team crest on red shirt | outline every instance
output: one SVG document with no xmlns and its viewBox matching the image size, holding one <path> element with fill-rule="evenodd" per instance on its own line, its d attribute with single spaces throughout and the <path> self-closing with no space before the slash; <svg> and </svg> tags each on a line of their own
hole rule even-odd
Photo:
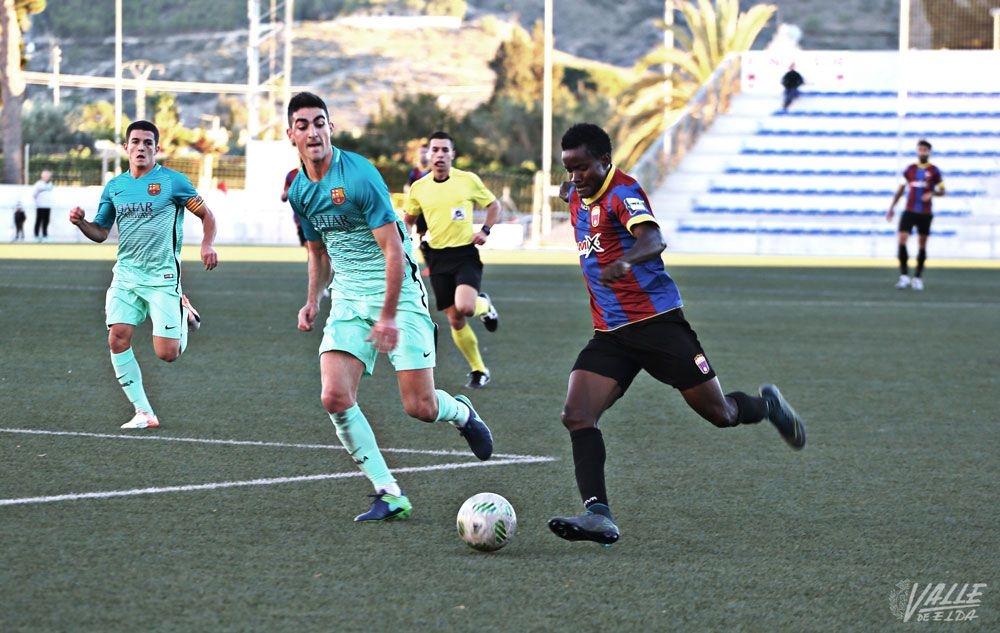
<svg viewBox="0 0 1000 633">
<path fill-rule="evenodd" d="M 331 198 L 332 202 L 336 205 L 341 205 L 346 201 L 346 197 L 343 188 L 340 187 L 331 189 Z"/>
<path fill-rule="evenodd" d="M 161 190 L 161 186 L 160 183 L 150 183 L 147 188 L 148 194 L 154 196 L 159 194 Z"/>
<path fill-rule="evenodd" d="M 590 217 L 592 226 L 596 227 L 599 225 L 601 213 L 602 211 L 600 205 L 594 205 L 590 210 Z"/>
</svg>

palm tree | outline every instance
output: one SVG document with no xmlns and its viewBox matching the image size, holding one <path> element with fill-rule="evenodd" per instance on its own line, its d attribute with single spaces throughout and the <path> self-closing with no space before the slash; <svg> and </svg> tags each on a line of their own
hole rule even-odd
<svg viewBox="0 0 1000 633">
<path fill-rule="evenodd" d="M 685 106 L 729 54 L 748 51 L 778 7 L 770 4 L 757 4 L 741 14 L 738 0 L 686 0 L 677 7 L 684 19 L 685 26 L 661 23 L 660 27 L 671 32 L 676 43 L 675 47 L 659 46 L 638 62 L 637 72 L 642 78 L 625 91 L 617 114 L 610 123 L 617 139 L 616 163 L 631 164 L 677 120 Z M 671 69 L 669 76 L 664 72 L 665 66 Z"/>
<path fill-rule="evenodd" d="M 24 65 L 22 33 L 30 29 L 30 15 L 43 11 L 46 4 L 45 0 L 4 0 L 0 11 L 0 103 L 2 110 L 0 114 L 0 133 L 3 139 L 3 175 L 2 182 L 10 184 L 20 184 L 22 180 L 22 165 L 21 148 L 22 142 L 21 111 L 26 85 L 21 71 Z"/>
</svg>

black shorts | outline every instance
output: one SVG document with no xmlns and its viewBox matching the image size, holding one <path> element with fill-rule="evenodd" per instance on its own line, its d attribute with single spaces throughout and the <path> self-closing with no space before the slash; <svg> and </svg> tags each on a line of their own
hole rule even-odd
<svg viewBox="0 0 1000 633">
<path fill-rule="evenodd" d="M 713 379 L 716 375 L 712 369 L 694 331 L 684 317 L 680 308 L 609 332 L 596 331 L 593 337 L 579 354 L 573 368 L 592 372 L 616 380 L 624 393 L 639 372 L 644 370 L 657 380 L 682 391 Z"/>
<path fill-rule="evenodd" d="M 912 234 L 915 226 L 919 235 L 926 236 L 930 235 L 930 229 L 933 215 L 908 211 L 904 211 L 899 222 L 899 232 L 903 233 Z"/>
<path fill-rule="evenodd" d="M 429 248 L 423 249 L 424 258 L 430 271 L 430 281 L 435 294 L 437 310 L 444 310 L 454 305 L 455 290 L 460 285 L 471 285 L 478 292 L 481 286 L 483 265 L 481 261 L 478 248 L 473 244 L 465 246 L 439 249 Z"/>
</svg>

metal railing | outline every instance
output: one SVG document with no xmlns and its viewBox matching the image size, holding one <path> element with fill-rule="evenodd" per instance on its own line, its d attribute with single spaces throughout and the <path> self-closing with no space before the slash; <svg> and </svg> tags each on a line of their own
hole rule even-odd
<svg viewBox="0 0 1000 633">
<path fill-rule="evenodd" d="M 712 124 L 718 115 L 728 111 L 732 95 L 739 91 L 740 69 L 740 54 L 729 54 L 696 93 L 681 112 L 678 118 L 640 158 L 629 171 L 649 192 L 660 186 L 668 174 L 675 170 L 700 137 Z"/>
</svg>

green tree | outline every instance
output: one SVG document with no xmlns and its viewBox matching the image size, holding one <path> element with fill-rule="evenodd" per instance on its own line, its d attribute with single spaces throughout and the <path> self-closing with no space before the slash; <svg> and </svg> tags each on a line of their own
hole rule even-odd
<svg viewBox="0 0 1000 633">
<path fill-rule="evenodd" d="M 168 157 L 176 154 L 178 150 L 189 145 L 193 137 L 192 131 L 185 128 L 180 121 L 179 109 L 176 94 L 170 93 L 158 93 L 154 94 L 155 106 L 153 122 L 161 133 L 159 142 L 162 154 Z"/>
<path fill-rule="evenodd" d="M 21 152 L 22 140 L 21 114 L 26 86 L 22 71 L 27 61 L 24 51 L 23 33 L 31 29 L 31 15 L 42 12 L 46 5 L 45 0 L 4 0 L 0 11 L 0 104 L 3 108 L 0 112 L 0 134 L 5 150 L 3 156 L 3 183 L 20 184 L 23 179 L 22 173 L 23 163 Z"/>
<path fill-rule="evenodd" d="M 496 74 L 491 100 L 505 100 L 527 104 L 534 104 L 540 100 L 541 88 L 533 71 L 534 57 L 534 48 L 528 33 L 520 27 L 514 27 L 511 38 L 501 43 L 488 67 Z"/>
<path fill-rule="evenodd" d="M 31 145 L 32 153 L 40 152 L 58 154 L 83 148 L 92 148 L 94 139 L 91 135 L 70 126 L 71 114 L 69 109 L 64 106 L 56 106 L 46 103 L 27 107 L 22 120 L 23 142 Z"/>
<path fill-rule="evenodd" d="M 611 127 L 617 141 L 615 161 L 622 164 L 632 164 L 674 123 L 684 107 L 728 55 L 748 51 L 776 10 L 776 5 L 760 4 L 740 13 L 738 0 L 687 0 L 679 3 L 678 9 L 684 18 L 684 25 L 660 25 L 671 30 L 676 44 L 674 48 L 658 47 L 645 56 L 636 66 L 641 78 L 625 92 L 617 115 L 611 120 Z M 664 65 L 671 65 L 673 70 L 668 77 L 664 71 Z"/>
<path fill-rule="evenodd" d="M 938 0 L 923 0 L 922 7 L 932 30 L 932 45 L 934 49 L 988 49 L 992 47 L 993 20 L 990 10 L 998 4 L 993 0 L 970 0 L 966 2 L 942 2 Z"/>
<path fill-rule="evenodd" d="M 67 114 L 67 122 L 70 128 L 88 135 L 94 139 L 112 140 L 114 136 L 114 123 L 115 119 L 113 103 L 104 100 L 84 104 Z M 128 121 L 123 119 L 123 125 L 128 125 Z"/>
<path fill-rule="evenodd" d="M 540 108 L 543 94 L 544 70 L 544 28 L 542 22 L 537 22 L 530 34 L 519 26 L 513 30 L 511 38 L 502 43 L 488 66 L 497 74 L 491 99 L 501 99 L 535 108 Z M 573 94 L 563 83 L 564 68 L 560 65 L 553 63 L 552 75 L 553 93 L 553 107 L 560 109 L 573 109 L 576 100 Z"/>
<path fill-rule="evenodd" d="M 248 121 L 248 112 L 244 98 L 231 95 L 220 96 L 213 113 L 219 117 L 221 126 L 230 131 L 229 149 L 226 153 L 232 155 L 245 155 L 246 138 L 245 140 Z M 285 129 L 282 125 L 281 132 Z"/>
<path fill-rule="evenodd" d="M 375 113 L 367 125 L 364 137 L 365 151 L 370 158 L 390 159 L 405 162 L 408 141 L 425 138 L 437 129 L 446 130 L 452 133 L 459 127 L 460 119 L 449 110 L 439 107 L 436 95 L 424 94 L 397 96 L 394 100 L 381 102 L 379 111 Z"/>
<path fill-rule="evenodd" d="M 464 18 L 467 11 L 467 2 L 464 0 L 427 0 L 424 11 L 428 15 L 454 16 Z"/>
</svg>

